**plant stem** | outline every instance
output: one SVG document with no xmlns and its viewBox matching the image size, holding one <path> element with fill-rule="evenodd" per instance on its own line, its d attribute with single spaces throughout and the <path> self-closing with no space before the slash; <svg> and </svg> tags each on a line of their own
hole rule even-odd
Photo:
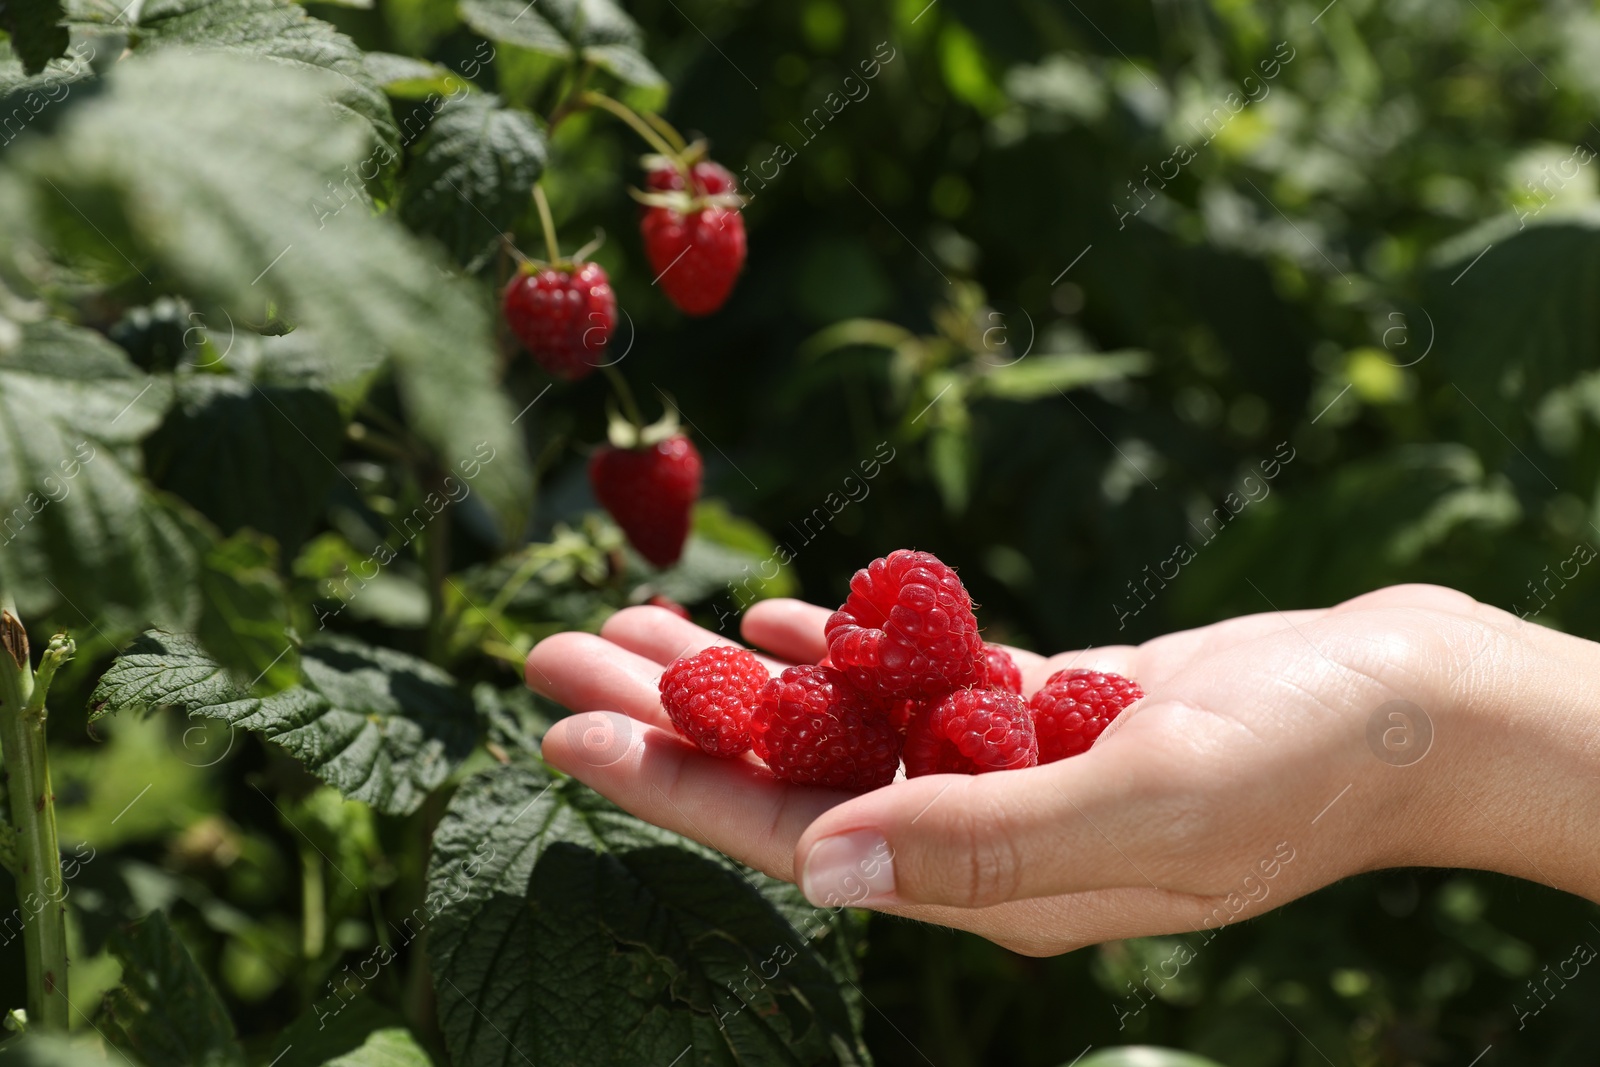
<svg viewBox="0 0 1600 1067">
<path fill-rule="evenodd" d="M 25 910 L 23 933 L 27 975 L 27 1008 L 30 1027 L 66 1031 L 70 1021 L 67 993 L 67 951 L 60 855 L 47 755 L 45 696 L 56 669 L 74 653 L 73 643 L 62 634 L 53 638 L 42 659 L 37 681 L 32 670 L 26 630 L 9 609 L 0 614 L 0 733 L 15 837 L 17 895 Z"/>
<path fill-rule="evenodd" d="M 643 115 L 644 119 L 674 147 L 678 153 L 683 153 L 688 148 L 688 144 L 679 132 L 659 114 L 652 112 L 648 112 Z"/>
<path fill-rule="evenodd" d="M 326 942 L 326 919 L 324 874 L 321 855 L 312 847 L 302 846 L 300 853 L 302 869 L 302 954 L 306 960 L 317 960 L 323 953 Z"/>
<path fill-rule="evenodd" d="M 606 374 L 624 409 L 625 413 L 636 429 L 643 429 L 644 423 L 640 409 L 625 378 L 616 368 L 614 364 L 605 364 L 601 369 Z"/>
<path fill-rule="evenodd" d="M 551 210 L 542 186 L 536 183 L 533 187 L 532 192 L 543 231 L 549 262 L 555 264 L 560 258 L 556 230 Z"/>
<path fill-rule="evenodd" d="M 662 136 L 630 108 L 618 101 L 604 94 L 594 90 L 587 90 L 582 95 L 583 102 L 589 105 L 599 107 L 611 113 L 626 123 L 658 153 L 669 158 L 676 158 L 678 153 Z"/>
</svg>

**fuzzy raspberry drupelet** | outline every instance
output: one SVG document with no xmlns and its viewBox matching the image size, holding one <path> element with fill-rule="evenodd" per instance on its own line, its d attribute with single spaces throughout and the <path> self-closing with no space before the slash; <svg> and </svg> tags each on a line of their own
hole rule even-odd
<svg viewBox="0 0 1600 1067">
<path fill-rule="evenodd" d="M 970 597 L 954 571 L 930 553 L 899 549 L 854 574 L 846 602 L 826 621 L 825 630 L 831 660 L 862 690 L 887 699 L 933 697 L 979 682 L 984 653 Z"/>
<path fill-rule="evenodd" d="M 630 542 L 648 562 L 659 568 L 670 567 L 680 558 L 690 530 L 693 507 L 699 495 L 703 466 L 700 454 L 691 441 L 680 433 L 652 445 L 632 450 L 603 445 L 591 457 L 588 472 L 595 497 L 620 526 Z"/>
<path fill-rule="evenodd" d="M 902 738 L 889 722 L 881 706 L 851 686 L 843 673 L 828 667 L 804 665 L 789 668 L 766 685 L 750 723 L 752 750 L 781 778 L 791 782 L 865 792 L 891 783 L 899 764 Z"/>
<path fill-rule="evenodd" d="M 973 774 L 1035 766 L 1040 761 L 1032 717 L 1019 696 L 999 688 L 958 689 L 935 704 L 927 714 L 913 717 L 903 751 L 908 778 L 937 773 Z"/>
<path fill-rule="evenodd" d="M 678 309 L 691 316 L 707 316 L 722 306 L 731 292 L 745 261 L 747 242 L 744 220 L 738 209 L 714 205 L 686 212 L 659 205 L 647 208 L 640 225 L 645 251 L 661 288 Z"/>
<path fill-rule="evenodd" d="M 585 377 L 605 362 L 604 351 L 616 326 L 617 302 L 605 271 L 598 264 L 587 262 L 565 269 L 550 266 L 518 272 L 503 293 L 502 310 L 508 326 L 541 367 L 556 377 L 572 381 Z"/>
<path fill-rule="evenodd" d="M 1053 674 L 1028 703 L 1034 717 L 1041 763 L 1054 762 L 1086 751 L 1116 716 L 1145 695 L 1136 682 L 1115 674 L 1086 670 L 1065 670 Z"/>
<path fill-rule="evenodd" d="M 983 657 L 982 684 L 1002 689 L 1020 696 L 1023 682 L 1020 669 L 1008 652 L 996 646 L 985 643 L 983 647 Z"/>
<path fill-rule="evenodd" d="M 739 756 L 751 748 L 750 719 L 770 676 L 767 670 L 751 651 L 729 646 L 711 646 L 692 656 L 681 657 L 668 666 L 659 682 L 662 704 L 677 730 L 708 754 L 730 758 Z"/>
</svg>

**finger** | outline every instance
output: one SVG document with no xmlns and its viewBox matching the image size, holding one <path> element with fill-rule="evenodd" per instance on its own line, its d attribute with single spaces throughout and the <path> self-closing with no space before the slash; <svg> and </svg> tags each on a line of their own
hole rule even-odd
<svg viewBox="0 0 1600 1067">
<path fill-rule="evenodd" d="M 680 657 L 693 654 L 713 645 L 743 647 L 736 642 L 709 631 L 663 608 L 647 605 L 623 608 L 614 614 L 602 626 L 600 636 L 663 667 Z M 776 675 L 790 664 L 757 654 L 769 672 Z"/>
<path fill-rule="evenodd" d="M 790 598 L 777 598 L 753 603 L 744 614 L 741 631 L 750 644 L 769 650 L 776 655 L 796 663 L 817 663 L 828 653 L 823 628 L 831 613 L 828 609 Z"/>
<path fill-rule="evenodd" d="M 792 881 L 794 846 L 805 828 L 826 809 L 848 798 L 850 794 L 782 782 L 752 760 L 726 760 L 706 755 L 668 731 L 648 726 L 613 711 L 571 716 L 554 725 L 544 738 L 542 754 L 548 762 L 585 783 L 634 815 L 698 841 L 738 861 L 778 878 Z"/>
<path fill-rule="evenodd" d="M 658 700 L 661 665 L 587 632 L 562 632 L 542 640 L 527 657 L 526 680 L 530 688 L 576 712 L 616 709 L 642 723 L 673 729 Z"/>
<path fill-rule="evenodd" d="M 808 826 L 832 807 L 852 799 L 849 794 L 781 782 L 751 763 L 708 757 L 672 735 L 615 712 L 591 712 L 563 719 L 545 735 L 542 754 L 548 762 L 604 795 L 633 815 L 695 840 L 743 864 L 780 879 L 794 881 L 795 846 Z M 819 907 L 870 906 L 889 914 L 971 931 L 1014 950 L 1036 956 L 1052 955 L 1105 940 L 1193 929 L 1203 923 L 1208 905 L 1202 898 L 1143 886 L 1136 889 L 1088 892 L 1057 897 L 1015 901 L 980 909 L 869 900 L 882 855 L 868 858 L 842 880 L 833 895 L 819 902 Z M 883 791 L 904 789 L 903 781 Z"/>
<path fill-rule="evenodd" d="M 1025 770 L 974 776 L 937 775 L 914 779 L 848 801 L 821 815 L 797 844 L 795 863 L 807 898 L 818 904 L 841 892 L 843 882 L 874 857 L 887 852 L 891 859 L 871 882 L 868 902 L 934 904 L 977 909 L 1014 900 L 1094 890 L 1143 886 L 1170 888 L 1152 880 L 1165 874 L 1163 843 L 1181 823 L 1185 805 L 1201 802 L 1184 794 L 1181 775 L 1164 759 L 1128 759 L 1129 746 L 1104 745 L 1072 759 Z"/>
</svg>

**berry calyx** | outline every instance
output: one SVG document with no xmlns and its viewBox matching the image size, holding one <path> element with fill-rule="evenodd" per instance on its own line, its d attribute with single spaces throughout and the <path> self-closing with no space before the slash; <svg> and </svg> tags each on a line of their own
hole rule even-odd
<svg viewBox="0 0 1600 1067">
<path fill-rule="evenodd" d="M 907 777 L 940 773 L 973 774 L 1035 766 L 1040 760 L 1032 716 L 1019 696 L 998 688 L 958 689 L 936 703 L 926 714 L 913 717 L 905 740 L 904 755 Z"/>
<path fill-rule="evenodd" d="M 640 448 L 620 448 L 613 445 L 602 445 L 592 456 L 587 472 L 596 498 L 620 526 L 629 541 L 647 561 L 659 568 L 669 567 L 679 559 L 688 536 L 693 506 L 699 495 L 703 464 L 698 450 L 687 437 L 679 433 Z"/>
<path fill-rule="evenodd" d="M 854 688 L 841 672 L 827 667 L 805 665 L 788 668 L 766 685 L 750 722 L 751 750 L 767 763 L 777 777 L 791 782 L 864 792 L 891 783 L 898 768 L 902 741 L 878 704 Z"/>
<path fill-rule="evenodd" d="M 556 377 L 571 381 L 583 378 L 605 362 L 603 353 L 615 328 L 617 317 L 616 299 L 605 271 L 595 262 L 547 265 L 521 269 L 505 288 L 502 299 L 502 311 L 509 328 L 540 366 Z"/>
<path fill-rule="evenodd" d="M 751 748 L 750 717 L 771 675 L 751 651 L 730 646 L 711 646 L 692 656 L 681 657 L 668 666 L 658 683 L 663 708 L 678 731 L 708 754 L 728 758 L 739 756 Z"/>
<path fill-rule="evenodd" d="M 861 690 L 886 699 L 934 697 L 979 682 L 984 653 L 970 597 L 954 571 L 930 553 L 898 550 L 855 573 L 846 602 L 826 621 L 825 632 L 831 659 Z"/>
<path fill-rule="evenodd" d="M 1029 701 L 1038 738 L 1040 763 L 1048 763 L 1087 751 L 1108 725 L 1124 710 L 1145 695 L 1136 682 L 1115 674 L 1081 669 L 1055 672 Z"/>
</svg>

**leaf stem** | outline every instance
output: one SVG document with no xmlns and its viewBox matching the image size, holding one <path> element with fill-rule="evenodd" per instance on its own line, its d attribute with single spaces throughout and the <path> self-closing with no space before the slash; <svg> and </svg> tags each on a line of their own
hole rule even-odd
<svg viewBox="0 0 1600 1067">
<path fill-rule="evenodd" d="M 74 653 L 73 643 L 62 634 L 53 638 L 41 661 L 37 687 L 25 629 L 8 606 L 0 615 L 0 731 L 13 825 L 18 897 L 27 913 L 22 920 L 27 975 L 27 1008 L 30 1027 L 66 1031 L 70 1021 L 67 994 L 67 952 L 60 856 L 46 745 L 44 698 L 55 671 Z"/>
<path fill-rule="evenodd" d="M 553 216 L 547 198 L 541 185 L 536 183 L 533 187 L 532 193 L 539 216 L 545 240 L 549 262 L 553 264 L 560 260 L 559 248 Z"/>
<path fill-rule="evenodd" d="M 654 112 L 645 112 L 643 118 L 671 144 L 679 154 L 684 153 L 688 149 L 688 144 L 681 134 L 659 114 Z"/>
<path fill-rule="evenodd" d="M 601 369 L 606 375 L 624 409 L 625 413 L 636 430 L 642 429 L 645 424 L 639 407 L 625 378 L 614 364 L 604 364 Z"/>
<path fill-rule="evenodd" d="M 623 103 L 595 90 L 587 90 L 582 93 L 581 100 L 587 105 L 599 107 L 611 113 L 626 123 L 659 154 L 671 158 L 676 158 L 679 152 L 670 144 L 648 123 Z"/>
</svg>

